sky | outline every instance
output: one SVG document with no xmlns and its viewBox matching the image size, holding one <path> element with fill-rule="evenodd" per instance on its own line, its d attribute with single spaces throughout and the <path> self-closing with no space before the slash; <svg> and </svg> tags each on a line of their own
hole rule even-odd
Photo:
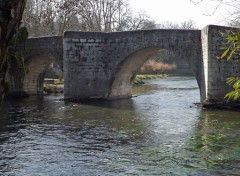
<svg viewBox="0 0 240 176">
<path fill-rule="evenodd" d="M 166 21 L 168 21 L 176 23 L 180 23 L 184 21 L 193 20 L 198 28 L 201 29 L 210 24 L 220 25 L 224 25 L 228 24 L 224 21 L 224 16 L 226 16 L 226 10 L 224 10 L 224 7 L 219 8 L 213 15 L 207 15 L 212 13 L 216 4 L 209 3 L 212 2 L 208 0 L 204 0 L 203 3 L 197 4 L 199 5 L 195 5 L 189 0 L 129 0 L 130 5 L 134 12 L 145 11 L 150 17 L 156 21 L 156 23 L 160 23 Z"/>
</svg>

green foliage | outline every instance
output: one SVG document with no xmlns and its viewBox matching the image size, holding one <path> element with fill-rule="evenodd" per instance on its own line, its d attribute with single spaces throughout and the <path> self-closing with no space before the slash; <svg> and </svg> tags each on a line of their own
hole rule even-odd
<svg viewBox="0 0 240 176">
<path fill-rule="evenodd" d="M 135 79 L 133 83 L 133 86 L 137 86 L 146 83 L 142 80 L 147 79 L 155 79 L 167 77 L 167 75 L 165 74 L 157 74 L 155 75 L 136 75 Z"/>
<path fill-rule="evenodd" d="M 226 94 L 224 98 L 228 100 L 227 101 L 233 100 L 236 101 L 239 99 L 240 95 L 240 79 L 237 77 L 231 77 L 227 78 L 227 84 L 229 85 L 233 85 L 234 90 Z"/>
<path fill-rule="evenodd" d="M 146 83 L 140 78 L 139 77 L 135 77 L 135 79 L 133 83 L 133 86 L 136 86 L 141 85 Z"/>
<path fill-rule="evenodd" d="M 22 53 L 18 51 L 16 51 L 15 56 L 16 59 L 18 63 L 18 65 L 17 63 L 18 67 L 22 69 L 25 74 L 25 67 L 24 63 L 25 65 L 24 61 L 24 57 Z"/>
<path fill-rule="evenodd" d="M 221 58 L 226 58 L 228 62 L 234 55 L 238 55 L 239 56 L 240 52 L 239 54 L 240 48 L 240 33 L 233 33 L 231 34 L 226 37 L 227 41 L 227 46 L 221 48 L 224 50 L 225 50 L 222 55 Z"/>
<path fill-rule="evenodd" d="M 28 38 L 28 31 L 26 27 L 20 27 L 17 31 L 13 39 L 13 43 L 14 45 L 18 44 L 22 44 L 25 43 Z"/>
<path fill-rule="evenodd" d="M 234 33 L 233 31 L 231 34 L 227 35 L 226 40 L 227 38 L 227 41 L 226 46 L 222 47 L 221 49 L 225 50 L 224 51 L 222 54 L 221 58 L 223 58 L 227 60 L 228 61 L 234 58 L 235 59 L 239 59 L 240 53 L 240 33 L 238 32 Z M 228 100 L 226 101 L 235 100 L 233 101 L 238 101 L 240 96 L 240 78 L 238 77 L 228 77 L 225 84 L 232 85 L 234 90 L 230 92 L 227 93 L 224 98 Z"/>
<path fill-rule="evenodd" d="M 22 86 L 22 84 L 25 73 L 24 57 L 22 53 L 19 51 L 17 51 L 16 46 L 25 43 L 28 37 L 28 32 L 26 27 L 20 27 L 16 32 L 11 41 L 11 48 L 8 53 L 7 55 L 7 59 L 5 65 L 6 69 L 3 71 L 4 77 L 8 77 L 7 82 L 5 82 L 5 87 L 7 87 L 4 92 L 1 93 L 4 95 L 4 96 L 10 92 L 13 91 L 17 91 L 21 90 Z"/>
</svg>

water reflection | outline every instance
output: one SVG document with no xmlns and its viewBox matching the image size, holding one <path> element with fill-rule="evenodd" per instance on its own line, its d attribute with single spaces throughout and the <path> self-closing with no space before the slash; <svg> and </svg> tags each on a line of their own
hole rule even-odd
<svg viewBox="0 0 240 176">
<path fill-rule="evenodd" d="M 240 149 L 239 151 L 240 141 L 239 135 L 240 133 L 240 125 L 239 112 L 219 111 L 201 111 L 200 116 L 200 121 L 192 137 L 189 141 L 187 150 L 194 153 L 198 153 L 199 158 L 207 168 L 201 172 L 206 174 L 213 175 L 219 174 L 228 175 L 238 175 L 240 170 Z"/>
<path fill-rule="evenodd" d="M 240 169 L 240 136 L 240 125 L 239 112 L 217 111 L 202 111 L 192 104 L 199 101 L 199 92 L 195 80 L 191 78 L 172 78 L 166 79 L 149 81 L 148 86 L 154 88 L 146 89 L 140 96 L 130 99 L 108 102 L 93 102 L 86 104 L 59 101 L 62 97 L 53 96 L 41 97 L 35 97 L 2 104 L 0 111 L 0 170 L 2 175 L 16 175 L 20 176 L 45 175 L 169 175 L 237 175 Z"/>
</svg>

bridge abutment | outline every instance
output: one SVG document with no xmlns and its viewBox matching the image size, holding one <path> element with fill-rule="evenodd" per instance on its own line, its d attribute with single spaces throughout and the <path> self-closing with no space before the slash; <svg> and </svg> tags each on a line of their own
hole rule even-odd
<svg viewBox="0 0 240 176">
<path fill-rule="evenodd" d="M 203 90 L 202 101 L 211 103 L 215 104 L 216 103 L 226 103 L 224 97 L 226 93 L 232 90 L 232 87 L 226 84 L 226 79 L 233 76 L 238 78 L 240 75 L 239 71 L 240 67 L 239 61 L 235 60 L 226 61 L 226 60 L 221 58 L 223 51 L 221 49 L 226 40 L 224 35 L 226 31 L 231 29 L 231 28 L 219 26 L 213 26 L 211 25 L 206 27 L 202 31 L 202 37 L 203 59 L 203 72 L 205 89 Z"/>
</svg>

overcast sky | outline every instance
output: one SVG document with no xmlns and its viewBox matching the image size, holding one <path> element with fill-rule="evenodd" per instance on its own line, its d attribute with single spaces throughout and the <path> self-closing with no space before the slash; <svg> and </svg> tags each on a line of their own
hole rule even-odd
<svg viewBox="0 0 240 176">
<path fill-rule="evenodd" d="M 215 14 L 210 16 L 205 14 L 210 13 L 212 13 L 214 4 L 210 4 L 208 0 L 207 0 L 199 5 L 195 5 L 189 0 L 129 0 L 131 8 L 132 8 L 134 12 L 144 11 L 148 13 L 152 19 L 153 18 L 157 23 L 165 22 L 163 21 L 169 21 L 179 23 L 184 21 L 188 21 L 190 19 L 197 23 L 196 24 L 198 28 L 202 28 L 209 24 L 223 25 L 227 24 L 223 22 L 223 16 L 226 15 L 223 7 L 219 9 L 218 10 Z"/>
</svg>

